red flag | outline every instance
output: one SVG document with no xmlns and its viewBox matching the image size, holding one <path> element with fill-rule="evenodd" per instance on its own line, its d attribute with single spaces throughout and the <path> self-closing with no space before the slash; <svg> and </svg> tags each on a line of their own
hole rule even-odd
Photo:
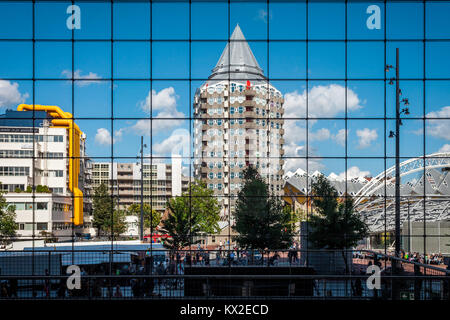
<svg viewBox="0 0 450 320">
<path fill-rule="evenodd" d="M 251 82 L 248 80 L 247 79 L 246 88 L 248 90 L 249 90 L 251 86 Z"/>
</svg>

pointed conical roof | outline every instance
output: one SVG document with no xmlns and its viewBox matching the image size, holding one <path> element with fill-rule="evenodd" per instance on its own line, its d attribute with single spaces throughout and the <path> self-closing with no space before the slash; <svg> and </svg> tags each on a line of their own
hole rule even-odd
<svg viewBox="0 0 450 320">
<path fill-rule="evenodd" d="M 230 39 L 211 74 L 208 80 L 218 80 L 235 79 L 244 80 L 248 79 L 259 80 L 265 80 L 263 72 L 252 52 L 252 51 L 245 38 L 238 24 L 237 24 L 232 34 Z"/>
</svg>

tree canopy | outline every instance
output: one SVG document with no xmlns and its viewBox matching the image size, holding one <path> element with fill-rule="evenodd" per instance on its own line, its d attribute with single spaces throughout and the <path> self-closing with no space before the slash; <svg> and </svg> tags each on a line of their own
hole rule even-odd
<svg viewBox="0 0 450 320">
<path fill-rule="evenodd" d="M 98 235 L 107 235 L 116 237 L 125 232 L 127 228 L 125 220 L 125 211 L 117 209 L 117 201 L 109 195 L 108 187 L 103 183 L 95 188 L 93 199 L 93 225 L 98 231 Z"/>
<path fill-rule="evenodd" d="M 239 233 L 236 240 L 241 247 L 246 248 L 263 250 L 268 249 L 272 250 L 288 248 L 292 244 L 293 238 L 293 231 L 295 226 L 290 210 L 284 210 L 281 199 L 269 193 L 269 187 L 258 172 L 252 165 L 243 170 L 244 184 L 238 195 L 238 198 L 236 202 L 235 217 L 236 222 L 233 228 Z"/>
<path fill-rule="evenodd" d="M 215 233 L 219 230 L 218 222 L 220 218 L 220 206 L 212 190 L 206 188 L 206 184 L 200 181 L 196 181 L 189 186 L 188 190 L 178 197 L 173 198 L 166 204 L 169 211 L 168 217 L 163 221 L 163 225 L 161 231 L 171 236 L 164 244 L 167 248 L 179 249 L 199 242 L 195 238 L 204 233 L 210 234 Z"/>
<path fill-rule="evenodd" d="M 312 201 L 315 210 L 315 214 L 310 215 L 309 225 L 310 224 L 308 239 L 315 248 L 319 249 L 323 248 L 332 249 L 346 249 L 355 246 L 358 242 L 368 235 L 368 228 L 365 222 L 363 221 L 358 213 L 354 212 L 354 202 L 352 198 L 347 195 L 341 202 L 337 191 L 330 183 L 327 178 L 321 175 L 312 184 Z"/>
</svg>

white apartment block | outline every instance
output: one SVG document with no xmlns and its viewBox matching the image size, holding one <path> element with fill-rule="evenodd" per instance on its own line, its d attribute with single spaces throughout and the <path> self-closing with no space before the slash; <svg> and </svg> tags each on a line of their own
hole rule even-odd
<svg viewBox="0 0 450 320">
<path fill-rule="evenodd" d="M 182 174 L 182 164 L 181 157 L 177 156 L 172 156 L 171 164 L 161 163 L 143 163 L 144 203 L 151 204 L 153 209 L 162 213 L 166 210 L 166 202 L 172 197 L 179 196 L 188 189 L 189 178 Z M 116 197 L 120 208 L 125 209 L 132 204 L 141 204 L 141 164 L 131 163 L 92 162 L 92 176 L 93 188 L 97 187 L 102 183 L 109 187 L 110 192 Z"/>
<path fill-rule="evenodd" d="M 73 233 L 82 233 L 89 223 L 89 197 L 85 197 L 85 218 L 87 222 L 84 226 L 72 230 L 73 226 L 71 222 L 72 210 L 72 194 L 69 189 L 68 182 L 69 167 L 68 148 L 68 129 L 52 127 L 46 112 L 36 111 L 34 123 L 32 117 L 33 112 L 24 112 L 6 110 L 6 114 L 0 116 L 0 176 L 1 188 L 8 203 L 16 206 L 17 222 L 19 226 L 18 235 L 22 237 L 39 237 L 39 232 L 44 231 L 51 233 L 60 240 L 69 240 Z M 84 135 L 80 140 L 81 167 L 79 184 L 84 194 L 88 193 L 89 188 L 83 188 L 83 184 L 87 182 L 89 167 L 85 158 Z M 26 192 L 27 188 L 39 185 L 46 186 L 50 189 L 51 193 Z"/>
<path fill-rule="evenodd" d="M 206 182 L 207 186 L 214 191 L 222 205 L 221 220 L 226 221 L 233 221 L 232 214 L 236 197 L 242 185 L 242 172 L 247 166 L 252 165 L 256 167 L 261 175 L 270 186 L 270 190 L 274 195 L 283 196 L 283 157 L 284 133 L 283 106 L 284 100 L 281 92 L 270 84 L 255 58 L 240 28 L 237 25 L 232 35 L 218 62 L 207 81 L 197 90 L 194 99 L 194 176 Z"/>
</svg>

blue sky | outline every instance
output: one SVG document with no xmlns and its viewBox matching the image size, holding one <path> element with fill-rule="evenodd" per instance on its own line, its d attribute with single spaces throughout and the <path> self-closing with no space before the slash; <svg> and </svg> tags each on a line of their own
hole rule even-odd
<svg viewBox="0 0 450 320">
<path fill-rule="evenodd" d="M 341 3 L 310 3 L 308 13 L 308 39 L 313 40 L 306 45 L 306 4 L 302 2 L 273 2 L 267 7 L 266 2 L 232 3 L 229 9 L 226 2 L 193 2 L 189 20 L 189 4 L 183 2 L 150 4 L 146 3 L 118 3 L 113 6 L 114 25 L 112 35 L 115 40 L 111 54 L 111 33 L 111 3 L 78 3 L 81 9 L 81 30 L 74 30 L 75 39 L 86 40 L 74 43 L 74 64 L 72 68 L 72 42 L 55 40 L 70 40 L 73 34 L 66 26 L 68 2 L 36 3 L 35 24 L 36 45 L 35 50 L 35 103 L 57 105 L 74 114 L 78 123 L 87 136 L 87 151 L 90 157 L 124 157 L 123 161 L 133 161 L 139 150 L 140 135 L 145 134 L 147 153 L 169 158 L 173 144 L 181 141 L 192 125 L 188 119 L 192 113 L 192 102 L 195 91 L 209 75 L 218 60 L 235 25 L 239 23 L 258 62 L 272 82 L 286 97 L 286 117 L 306 118 L 306 76 L 308 76 L 309 134 L 308 146 L 311 157 L 382 157 L 378 159 L 348 159 L 347 167 L 358 167 L 352 173 L 376 175 L 385 168 L 384 155 L 394 156 L 394 140 L 388 139 L 384 144 L 384 135 L 394 128 L 394 121 L 379 118 L 395 116 L 394 86 L 386 86 L 386 107 L 384 94 L 384 57 L 384 42 L 368 40 L 383 40 L 385 31 L 388 41 L 386 45 L 387 63 L 395 65 L 395 48 L 400 48 L 403 97 L 409 97 L 411 114 L 403 121 L 401 141 L 401 157 L 408 158 L 450 149 L 450 81 L 437 80 L 450 77 L 450 3 L 426 3 L 426 38 L 435 40 L 427 43 L 424 51 L 423 8 L 422 3 L 388 3 L 386 21 L 384 26 L 384 3 L 380 3 L 382 22 L 380 30 L 368 30 L 366 8 L 377 1 L 368 3 L 348 3 L 347 36 L 355 42 L 347 42 L 347 71 L 345 65 L 346 56 L 345 39 L 345 5 Z M 0 2 L 0 89 L 0 112 L 21 102 L 33 103 L 33 46 L 29 40 L 33 35 L 31 3 Z M 304 156 L 306 147 L 305 120 L 285 119 L 287 157 Z M 340 174 L 345 171 L 345 159 L 310 159 L 309 169 Z M 304 159 L 289 159 L 286 170 L 306 166 Z M 76 76 L 90 81 L 76 81 L 72 98 L 72 84 L 67 79 L 74 69 Z M 425 122 L 427 137 L 423 139 L 424 115 L 440 119 Z M 347 72 L 348 79 L 347 108 L 345 108 L 344 79 Z M 146 100 L 153 89 L 153 104 L 151 110 Z M 149 116 L 166 119 L 154 120 L 150 135 Z M 344 141 L 347 128 L 347 154 Z M 150 39 L 150 31 L 153 43 L 142 41 Z M 387 77 L 395 76 L 392 69 Z M 115 78 L 113 85 L 107 78 Z M 264 41 L 269 36 L 274 42 Z M 394 163 L 387 160 L 388 167 Z M 423 64 L 425 50 L 425 69 Z"/>
</svg>

